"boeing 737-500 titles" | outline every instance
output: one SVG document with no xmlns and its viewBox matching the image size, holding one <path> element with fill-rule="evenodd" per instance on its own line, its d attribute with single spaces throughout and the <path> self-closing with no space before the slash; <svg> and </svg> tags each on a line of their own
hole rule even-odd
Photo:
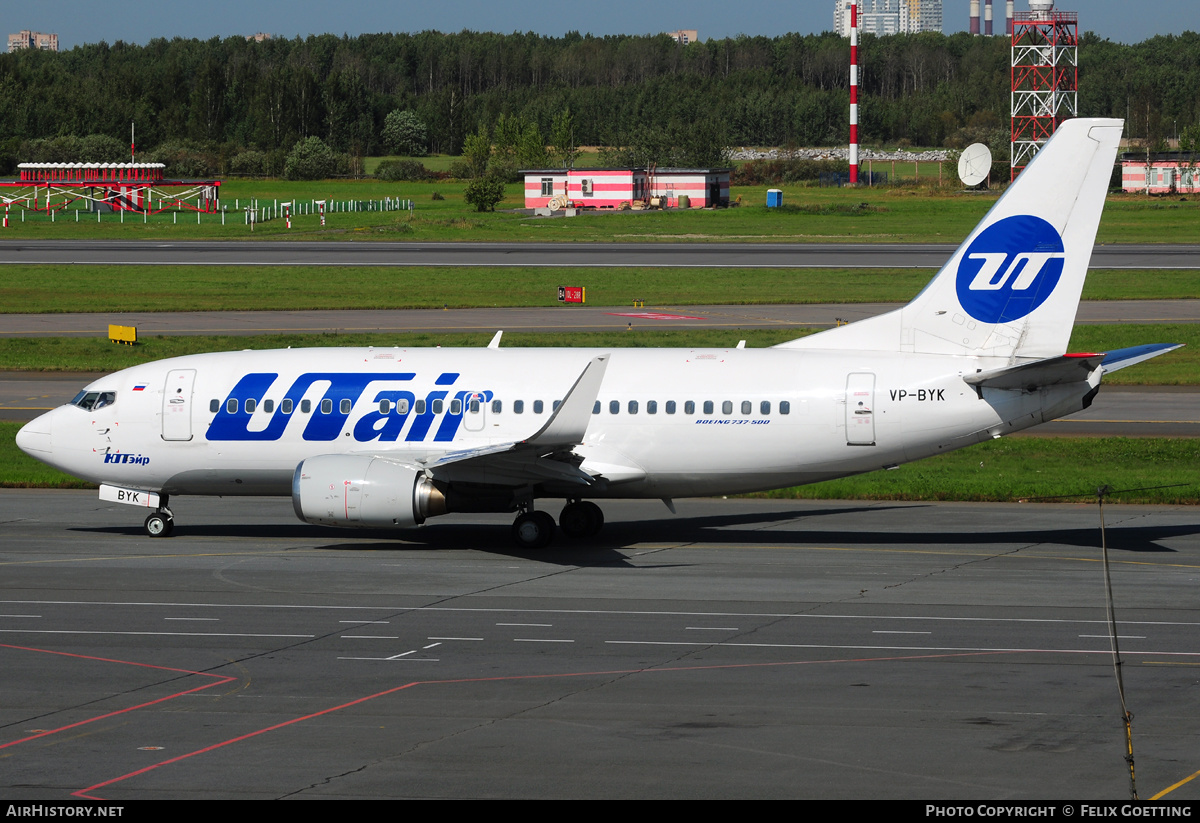
<svg viewBox="0 0 1200 823">
<path fill-rule="evenodd" d="M 1102 353 L 1066 353 L 1122 129 L 1119 120 L 1066 120 L 919 296 L 899 310 L 764 349 L 504 349 L 498 334 L 487 348 L 346 348 L 231 352 L 185 356 L 126 369 L 90 384 L 70 403 L 29 422 L 16 436 L 20 449 L 52 466 L 100 485 L 100 499 L 149 508 L 144 528 L 152 537 L 172 534 L 171 499 L 187 495 L 290 495 L 298 518 L 312 524 L 392 529 L 417 526 L 432 517 L 455 512 L 514 512 L 513 538 L 523 547 L 546 547 L 556 532 L 555 518 L 537 506 L 546 500 L 566 501 L 556 525 L 571 538 L 595 534 L 604 521 L 597 499 L 672 498 L 753 492 L 875 471 L 1009 434 L 1089 407 L 1105 374 L 1176 348 L 1168 343 Z"/>
</svg>

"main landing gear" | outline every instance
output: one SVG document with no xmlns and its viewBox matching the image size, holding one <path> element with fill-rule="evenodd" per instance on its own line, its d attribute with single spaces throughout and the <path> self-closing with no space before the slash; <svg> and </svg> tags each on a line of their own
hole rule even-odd
<svg viewBox="0 0 1200 823">
<path fill-rule="evenodd" d="M 144 522 L 144 527 L 149 537 L 167 537 L 171 536 L 174 526 L 173 514 L 167 506 L 167 496 L 163 495 L 158 509 L 149 515 Z"/>
<path fill-rule="evenodd" d="M 512 526 L 512 535 L 514 540 L 520 547 L 530 549 L 541 549 L 547 547 L 553 540 L 556 529 L 553 517 L 544 511 L 527 509 L 518 516 Z M 558 526 L 567 537 L 576 538 L 590 537 L 598 533 L 604 522 L 602 510 L 593 501 L 569 501 L 560 514 Z"/>
</svg>

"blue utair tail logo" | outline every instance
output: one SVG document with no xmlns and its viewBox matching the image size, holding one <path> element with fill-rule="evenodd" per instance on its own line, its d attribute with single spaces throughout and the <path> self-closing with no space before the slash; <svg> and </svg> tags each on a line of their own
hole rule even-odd
<svg viewBox="0 0 1200 823">
<path fill-rule="evenodd" d="M 1003 323 L 1023 318 L 1041 306 L 1057 286 L 1064 268 L 1065 252 L 1063 241 L 1056 229 L 1044 219 L 1030 215 L 1019 215 L 1002 219 L 981 232 L 969 246 L 960 261 L 956 281 L 957 294 L 961 305 L 973 319 L 986 323 Z"/>
</svg>

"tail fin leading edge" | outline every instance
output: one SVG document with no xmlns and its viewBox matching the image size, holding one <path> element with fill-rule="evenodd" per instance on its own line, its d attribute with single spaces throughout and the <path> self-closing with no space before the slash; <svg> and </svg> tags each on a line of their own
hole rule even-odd
<svg viewBox="0 0 1200 823">
<path fill-rule="evenodd" d="M 783 344 L 787 348 L 826 348 L 891 351 L 1016 358 L 1049 358 L 1065 354 L 1082 290 L 1122 130 L 1122 121 L 1114 119 L 1074 119 L 1065 121 L 922 292 L 902 309 Z"/>
</svg>

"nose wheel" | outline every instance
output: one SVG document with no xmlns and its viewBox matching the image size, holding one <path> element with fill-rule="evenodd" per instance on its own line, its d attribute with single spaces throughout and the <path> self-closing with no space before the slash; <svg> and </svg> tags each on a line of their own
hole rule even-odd
<svg viewBox="0 0 1200 823">
<path fill-rule="evenodd" d="M 144 522 L 144 527 L 148 536 L 153 537 L 168 537 L 172 534 L 174 526 L 173 517 L 169 510 L 164 509 L 150 514 Z"/>
</svg>

